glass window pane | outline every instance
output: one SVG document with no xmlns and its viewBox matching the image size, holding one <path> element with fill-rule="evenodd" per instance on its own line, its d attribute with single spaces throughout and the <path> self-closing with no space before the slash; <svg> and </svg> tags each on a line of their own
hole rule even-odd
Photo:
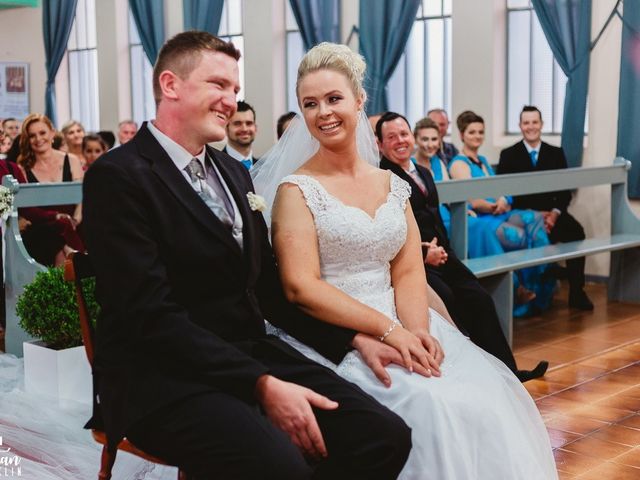
<svg viewBox="0 0 640 480">
<path fill-rule="evenodd" d="M 77 3 L 75 21 L 77 29 L 77 48 L 87 48 L 87 27 L 86 4 L 86 0 L 79 0 Z"/>
<path fill-rule="evenodd" d="M 425 22 L 421 21 L 415 21 L 405 51 L 406 72 L 405 85 L 408 96 L 404 110 L 406 116 L 412 125 L 418 119 L 422 117 L 425 99 Z M 395 90 L 388 89 L 389 96 L 395 95 Z"/>
<path fill-rule="evenodd" d="M 443 14 L 446 16 L 450 16 L 452 12 L 452 0 L 444 0 L 443 3 Z"/>
<path fill-rule="evenodd" d="M 218 32 L 218 36 L 224 36 L 229 35 L 229 20 L 228 22 L 229 15 L 228 2 L 225 0 L 223 7 L 221 16 L 221 20 Z"/>
<path fill-rule="evenodd" d="M 423 17 L 432 16 L 442 16 L 442 0 L 423 0 L 422 4 L 423 10 Z"/>
<path fill-rule="evenodd" d="M 507 8 L 526 8 L 531 6 L 530 1 L 531 0 L 507 0 Z"/>
<path fill-rule="evenodd" d="M 285 14 L 286 30 L 298 30 L 299 28 L 289 2 L 288 0 L 285 0 Z"/>
<path fill-rule="evenodd" d="M 562 132 L 562 127 L 564 108 L 564 103 L 567 79 L 567 78 L 558 63 L 554 61 L 554 78 L 555 82 L 554 97 L 554 103 L 553 118 L 547 120 L 552 120 L 552 122 L 547 121 L 547 123 L 552 123 L 553 132 Z"/>
<path fill-rule="evenodd" d="M 508 74 L 507 89 L 508 93 L 507 130 L 511 132 L 519 132 L 519 113 L 523 105 L 529 104 L 530 70 L 530 21 L 531 11 L 513 11 L 508 13 Z"/>
<path fill-rule="evenodd" d="M 96 19 L 95 0 L 87 0 L 87 48 L 97 48 L 96 31 Z"/>
<path fill-rule="evenodd" d="M 242 0 L 226 0 L 225 4 L 228 4 L 229 20 L 228 29 L 228 34 L 235 35 L 242 34 L 243 30 L 242 23 Z"/>
<path fill-rule="evenodd" d="M 444 49 L 445 53 L 444 58 L 445 62 L 445 66 L 443 70 L 444 76 L 443 83 L 444 81 L 445 95 L 443 108 L 452 116 L 451 108 L 452 106 L 452 87 L 451 89 L 452 81 L 452 21 L 450 17 L 445 19 L 445 42 Z M 449 127 L 449 133 L 451 130 L 451 124 Z"/>
<path fill-rule="evenodd" d="M 286 38 L 287 47 L 286 56 L 286 75 L 287 81 L 286 90 L 287 98 L 287 110 L 299 112 L 295 89 L 298 66 L 305 52 L 302 37 L 299 31 L 294 32 L 288 32 Z"/>
<path fill-rule="evenodd" d="M 433 19 L 426 22 L 427 27 L 426 46 L 428 62 L 424 63 L 427 71 L 427 99 L 425 112 L 433 108 L 444 108 L 444 78 L 443 74 L 444 68 L 444 55 L 445 51 L 444 44 L 444 21 L 441 19 Z"/>
<path fill-rule="evenodd" d="M 388 98 L 388 106 L 389 110 L 403 114 L 406 114 L 407 104 L 405 94 L 407 90 L 405 82 L 406 76 L 406 54 L 403 54 L 391 78 L 387 85 L 387 92 L 391 92 Z M 369 112 L 372 114 L 382 113 L 380 112 Z"/>
<path fill-rule="evenodd" d="M 537 106 L 543 112 L 553 112 L 553 67 L 554 63 L 553 56 L 536 15 L 532 15 L 533 21 L 533 28 L 531 40 L 531 49 L 532 55 L 531 62 L 532 66 L 531 75 L 532 82 L 530 103 Z M 552 122 L 546 122 L 543 127 L 543 132 L 547 133 L 553 130 L 553 126 Z"/>
</svg>

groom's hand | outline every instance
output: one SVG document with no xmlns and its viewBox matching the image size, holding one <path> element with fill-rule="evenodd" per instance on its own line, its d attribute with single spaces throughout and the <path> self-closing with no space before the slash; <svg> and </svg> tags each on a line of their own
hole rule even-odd
<svg viewBox="0 0 640 480">
<path fill-rule="evenodd" d="M 406 368 L 402 355 L 394 348 L 369 335 L 358 333 L 352 341 L 352 345 L 361 355 L 364 361 L 374 373 L 377 378 L 388 388 L 391 386 L 391 379 L 385 367 L 391 364 L 395 364 Z M 421 364 L 414 360 L 413 363 L 413 371 L 426 377 L 432 376 Z"/>
<path fill-rule="evenodd" d="M 271 422 L 278 428 L 288 434 L 293 443 L 297 446 L 306 454 L 314 458 L 327 457 L 328 453 L 319 427 L 311 407 L 327 410 L 335 410 L 339 404 L 311 390 L 293 383 L 282 381 L 270 375 L 262 375 L 256 383 L 256 396 Z"/>
</svg>

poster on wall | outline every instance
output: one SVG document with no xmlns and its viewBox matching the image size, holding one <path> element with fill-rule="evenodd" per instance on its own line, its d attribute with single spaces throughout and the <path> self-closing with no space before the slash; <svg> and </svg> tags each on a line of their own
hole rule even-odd
<svg viewBox="0 0 640 480">
<path fill-rule="evenodd" d="M 22 119 L 29 114 L 29 64 L 18 62 L 0 62 L 0 118 L 16 117 L 14 118 Z"/>
</svg>

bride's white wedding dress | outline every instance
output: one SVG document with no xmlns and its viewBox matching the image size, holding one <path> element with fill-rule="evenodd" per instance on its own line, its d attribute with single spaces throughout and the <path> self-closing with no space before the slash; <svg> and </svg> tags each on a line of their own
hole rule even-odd
<svg viewBox="0 0 640 480">
<path fill-rule="evenodd" d="M 446 356 L 441 368 L 442 377 L 429 379 L 392 365 L 388 369 L 393 385 L 386 389 L 364 362 L 357 351 L 351 351 L 339 365 L 335 365 L 314 350 L 281 331 L 276 330 L 277 334 L 308 357 L 334 370 L 342 377 L 354 383 L 402 417 L 412 429 L 413 448 L 400 479 L 465 480 L 546 480 L 558 478 L 548 436 L 538 411 L 530 396 L 517 379 L 499 360 L 477 347 L 437 313 L 430 308 L 430 333 L 440 341 Z M 327 192 L 319 182 L 310 176 L 292 175 L 285 177 L 281 183 L 292 183 L 299 187 L 314 218 L 318 240 L 322 278 L 353 297 L 393 319 L 397 318 L 389 263 L 404 245 L 407 231 L 404 210 L 411 190 L 406 182 L 392 174 L 389 196 L 372 217 L 361 209 L 345 205 Z"/>
</svg>

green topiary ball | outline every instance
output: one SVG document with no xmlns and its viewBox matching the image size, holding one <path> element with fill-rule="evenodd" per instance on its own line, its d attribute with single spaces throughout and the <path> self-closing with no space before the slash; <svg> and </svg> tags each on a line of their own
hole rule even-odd
<svg viewBox="0 0 640 480">
<path fill-rule="evenodd" d="M 27 285 L 17 301 L 16 312 L 20 318 L 19 323 L 22 328 L 32 336 L 40 339 L 51 348 L 58 349 L 68 348 L 82 345 L 82 341 L 79 316 L 74 284 L 64 280 L 62 267 L 52 267 L 44 272 L 38 272 L 33 282 Z M 91 320 L 94 325 L 98 315 L 99 307 L 95 299 L 95 282 L 93 278 L 83 280 L 83 288 L 89 314 Z"/>
</svg>

